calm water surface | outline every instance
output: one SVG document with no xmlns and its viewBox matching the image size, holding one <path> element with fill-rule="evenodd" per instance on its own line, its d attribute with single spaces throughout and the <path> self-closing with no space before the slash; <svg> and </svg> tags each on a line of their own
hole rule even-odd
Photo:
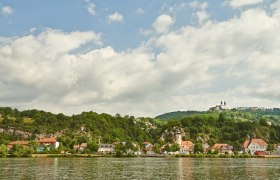
<svg viewBox="0 0 280 180">
<path fill-rule="evenodd" d="M 183 179 L 233 179 L 239 180 L 244 179 L 248 180 L 265 179 L 280 179 L 280 159 L 201 159 L 179 158 L 15 158 L 1 159 L 0 157 L 0 179 L 63 179 L 122 179 L 126 180 L 141 179 L 158 179 L 162 180 L 166 179 L 170 180 Z"/>
</svg>

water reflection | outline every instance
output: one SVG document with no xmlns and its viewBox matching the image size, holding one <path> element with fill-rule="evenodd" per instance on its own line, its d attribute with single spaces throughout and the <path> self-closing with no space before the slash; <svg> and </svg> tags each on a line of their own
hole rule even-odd
<svg viewBox="0 0 280 180">
<path fill-rule="evenodd" d="M 158 179 L 162 180 L 167 179 L 186 179 L 190 180 L 195 179 L 247 179 L 251 180 L 260 179 L 279 179 L 280 175 L 280 163 L 279 159 L 209 159 L 173 158 L 15 158 L 17 159 L 10 158 L 6 159 L 0 159 L 0 179 L 83 179 L 154 179 Z"/>
</svg>

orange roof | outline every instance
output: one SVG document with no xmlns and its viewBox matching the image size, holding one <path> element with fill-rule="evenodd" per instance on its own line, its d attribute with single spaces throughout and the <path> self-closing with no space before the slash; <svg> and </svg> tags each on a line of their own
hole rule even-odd
<svg viewBox="0 0 280 180">
<path fill-rule="evenodd" d="M 28 145 L 29 143 L 29 141 L 13 141 L 8 144 L 9 145 L 16 145 L 14 144 Z"/>
<path fill-rule="evenodd" d="M 221 148 L 223 146 L 228 146 L 228 144 L 214 144 L 213 148 Z"/>
<path fill-rule="evenodd" d="M 87 147 L 87 143 L 83 143 L 79 146 L 82 147 Z"/>
<path fill-rule="evenodd" d="M 182 140 L 181 145 L 190 146 L 194 144 L 190 141 L 183 141 Z"/>
<path fill-rule="evenodd" d="M 248 148 L 248 146 L 252 143 L 258 144 L 260 146 L 267 146 L 268 144 L 262 139 L 252 139 L 250 140 L 246 140 L 243 145 L 245 147 L 243 148 Z"/>
<path fill-rule="evenodd" d="M 57 143 L 56 138 L 52 137 L 53 138 L 40 138 L 38 142 L 41 143 L 56 143 L 56 141 Z"/>
</svg>

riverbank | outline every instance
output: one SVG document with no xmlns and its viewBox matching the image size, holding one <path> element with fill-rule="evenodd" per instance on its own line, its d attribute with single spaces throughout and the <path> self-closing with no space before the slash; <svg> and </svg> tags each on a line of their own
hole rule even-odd
<svg viewBox="0 0 280 180">
<path fill-rule="evenodd" d="M 234 155 L 214 154 L 199 154 L 181 155 L 177 155 L 157 154 L 152 154 L 134 155 L 127 155 L 117 156 L 113 154 L 31 154 L 28 156 L 24 156 L 27 158 L 100 158 L 104 157 L 121 158 L 125 158 L 129 157 L 133 158 L 137 157 L 144 158 L 280 158 L 280 156 L 278 155 L 273 155 L 257 156 L 253 156 L 246 154 Z M 13 157 L 8 155 L 7 157 L 10 158 L 16 158 L 18 157 Z"/>
</svg>

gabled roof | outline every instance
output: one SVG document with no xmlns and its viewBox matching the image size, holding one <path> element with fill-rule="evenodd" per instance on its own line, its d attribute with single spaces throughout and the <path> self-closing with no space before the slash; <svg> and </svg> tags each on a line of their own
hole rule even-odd
<svg viewBox="0 0 280 180">
<path fill-rule="evenodd" d="M 87 143 L 83 143 L 79 146 L 82 147 L 87 147 Z"/>
<path fill-rule="evenodd" d="M 16 145 L 14 144 L 28 145 L 29 143 L 29 141 L 13 141 L 8 144 L 9 145 Z"/>
<path fill-rule="evenodd" d="M 50 138 L 40 138 L 38 142 L 41 143 L 56 143 L 57 142 L 56 138 L 52 137 Z"/>
<path fill-rule="evenodd" d="M 262 139 L 249 139 L 251 140 L 246 140 L 243 145 L 244 148 L 248 148 L 248 146 L 252 143 L 254 143 L 260 146 L 267 146 L 268 144 Z"/>
<path fill-rule="evenodd" d="M 213 144 L 215 145 L 211 148 L 215 148 L 213 149 L 218 148 L 230 146 L 227 144 Z"/>
<path fill-rule="evenodd" d="M 181 145 L 190 146 L 195 145 L 190 141 L 183 141 L 182 140 Z"/>
</svg>

